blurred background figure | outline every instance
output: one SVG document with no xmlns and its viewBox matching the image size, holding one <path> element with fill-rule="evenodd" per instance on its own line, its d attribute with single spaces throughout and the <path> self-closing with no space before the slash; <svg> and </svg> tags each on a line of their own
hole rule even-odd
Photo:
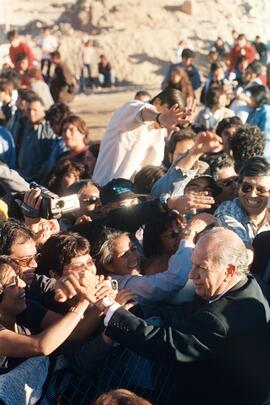
<svg viewBox="0 0 270 405">
<path fill-rule="evenodd" d="M 50 33 L 50 27 L 46 26 L 42 28 L 41 38 L 38 41 L 41 48 L 42 53 L 41 62 L 41 70 L 45 77 L 47 83 L 51 82 L 50 81 L 51 58 L 51 53 L 57 50 L 58 46 L 58 42 L 56 37 Z"/>
<path fill-rule="evenodd" d="M 100 86 L 105 87 L 110 87 L 114 85 L 115 83 L 115 76 L 110 63 L 105 55 L 101 54 L 103 55 L 100 55 L 100 59 L 98 65 L 98 74 L 99 72 L 98 78 Z"/>
</svg>

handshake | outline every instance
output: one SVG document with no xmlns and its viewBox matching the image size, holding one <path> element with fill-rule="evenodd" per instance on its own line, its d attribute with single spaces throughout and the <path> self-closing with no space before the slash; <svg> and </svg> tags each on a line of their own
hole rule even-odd
<svg viewBox="0 0 270 405">
<path fill-rule="evenodd" d="M 102 303 L 105 298 L 109 298 L 110 304 L 111 305 L 116 302 L 123 306 L 127 309 L 134 305 L 136 297 L 129 289 L 124 289 L 118 293 L 118 285 L 117 281 L 107 277 L 107 279 L 102 275 L 98 276 L 89 271 L 83 271 L 81 272 L 73 272 L 57 280 L 55 286 L 55 300 L 59 302 L 65 302 L 76 297 L 80 301 L 87 300 L 90 304 L 95 305 L 98 309 L 102 309 Z"/>
</svg>

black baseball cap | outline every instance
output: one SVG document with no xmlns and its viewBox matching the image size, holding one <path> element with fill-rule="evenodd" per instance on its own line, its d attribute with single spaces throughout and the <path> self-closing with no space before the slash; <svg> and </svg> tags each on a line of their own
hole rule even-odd
<svg viewBox="0 0 270 405">
<path fill-rule="evenodd" d="M 118 178 L 112 180 L 102 187 L 100 191 L 100 200 L 102 205 L 105 205 L 109 203 L 117 202 L 122 201 L 127 199 L 138 198 L 148 196 L 145 194 L 137 194 L 135 186 L 133 182 L 127 179 L 122 178 Z"/>
</svg>

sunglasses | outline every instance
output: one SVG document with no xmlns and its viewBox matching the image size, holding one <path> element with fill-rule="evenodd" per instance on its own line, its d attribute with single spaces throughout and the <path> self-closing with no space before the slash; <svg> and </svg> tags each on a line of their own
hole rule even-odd
<svg viewBox="0 0 270 405">
<path fill-rule="evenodd" d="M 80 202 L 87 204 L 98 204 L 100 202 L 100 198 L 95 196 L 91 196 L 87 198 L 84 198 L 80 199 Z"/>
<path fill-rule="evenodd" d="M 254 186 L 248 183 L 244 183 L 240 185 L 240 188 L 241 192 L 246 194 L 250 193 L 254 190 L 256 190 L 257 197 L 258 196 L 265 196 L 270 193 L 269 192 L 270 190 L 266 190 L 265 188 L 258 186 Z"/>
<path fill-rule="evenodd" d="M 238 183 L 238 177 L 233 177 L 235 178 L 227 179 L 229 180 L 219 181 L 217 184 L 222 187 L 225 187 L 226 188 Z"/>
<path fill-rule="evenodd" d="M 33 260 L 36 261 L 40 255 L 40 253 L 35 254 L 35 255 L 23 258 L 17 258 L 11 257 L 11 258 L 15 263 L 21 267 L 25 267 L 23 268 L 29 267 L 29 266 Z"/>
<path fill-rule="evenodd" d="M 88 270 L 86 269 L 95 265 L 96 260 L 92 258 L 89 258 L 86 263 L 78 263 L 70 264 L 65 266 L 65 270 L 80 271 Z"/>
</svg>

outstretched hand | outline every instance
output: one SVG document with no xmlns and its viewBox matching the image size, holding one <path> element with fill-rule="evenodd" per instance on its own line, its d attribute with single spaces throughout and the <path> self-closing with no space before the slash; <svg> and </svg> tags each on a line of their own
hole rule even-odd
<svg viewBox="0 0 270 405">
<path fill-rule="evenodd" d="M 160 124 L 164 127 L 168 129 L 170 129 L 174 128 L 178 125 L 180 125 L 184 126 L 189 125 L 191 121 L 191 117 L 192 117 L 196 108 L 196 100 L 191 98 L 188 102 L 187 107 L 183 108 L 179 108 L 178 104 L 173 105 L 169 110 L 161 114 L 159 118 Z"/>
<path fill-rule="evenodd" d="M 184 214 L 192 212 L 194 210 L 205 210 L 211 208 L 211 207 L 215 202 L 214 198 L 211 196 L 209 196 L 207 192 L 201 191 L 203 192 L 198 192 L 190 191 L 190 192 L 176 198 L 171 198 L 169 202 L 169 208 L 177 210 L 180 214 Z"/>
<path fill-rule="evenodd" d="M 195 141 L 193 148 L 196 152 L 201 154 L 214 153 L 220 152 L 223 148 L 222 142 L 221 138 L 217 135 L 209 131 L 204 131 L 206 132 L 201 132 L 196 136 Z"/>
</svg>

